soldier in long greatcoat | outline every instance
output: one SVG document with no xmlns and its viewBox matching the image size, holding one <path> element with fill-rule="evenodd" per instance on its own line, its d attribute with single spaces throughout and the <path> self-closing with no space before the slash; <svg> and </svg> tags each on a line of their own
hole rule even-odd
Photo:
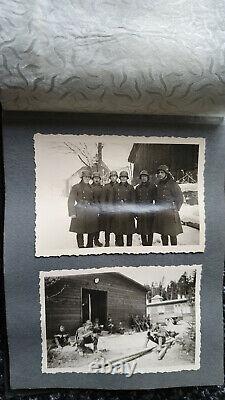
<svg viewBox="0 0 225 400">
<path fill-rule="evenodd" d="M 84 248 L 84 234 L 87 233 L 88 235 L 87 247 L 93 247 L 93 241 L 95 232 L 98 230 L 98 216 L 96 212 L 96 208 L 94 204 L 94 198 L 93 191 L 90 184 L 91 175 L 89 171 L 82 171 L 81 181 L 79 183 L 73 186 L 70 192 L 68 200 L 68 206 L 69 216 L 71 217 L 70 232 L 76 233 L 77 243 L 79 248 Z"/>
<path fill-rule="evenodd" d="M 93 183 L 91 184 L 92 192 L 93 190 L 94 203 L 96 207 L 96 211 L 98 216 L 98 228 L 95 233 L 94 236 L 94 243 L 97 247 L 101 247 L 103 246 L 101 242 L 99 241 L 100 231 L 103 229 L 102 224 L 102 211 L 101 206 L 103 198 L 103 187 L 101 183 L 101 177 L 100 173 L 96 171 L 97 172 L 93 172 L 92 177 Z"/>
<path fill-rule="evenodd" d="M 141 183 L 136 187 L 135 191 L 135 195 L 137 211 L 137 231 L 141 236 L 142 246 L 151 246 L 153 241 L 153 235 L 154 229 L 153 225 L 154 219 L 154 207 L 153 202 L 156 196 L 156 185 L 152 182 L 149 181 L 149 175 L 147 171 L 143 169 L 140 174 Z"/>
<path fill-rule="evenodd" d="M 117 179 L 118 181 L 118 173 L 115 171 L 111 171 L 109 176 L 110 180 L 110 182 L 105 185 L 103 189 L 103 211 L 102 215 L 103 219 L 103 223 L 105 234 L 105 247 L 109 247 L 110 243 L 110 235 L 113 231 L 113 220 L 115 216 L 115 208 L 113 202 L 113 198 L 115 189 L 118 184 Z"/>
<path fill-rule="evenodd" d="M 164 246 L 169 244 L 169 236 L 171 245 L 177 245 L 177 235 L 181 234 L 183 231 L 179 215 L 179 211 L 183 203 L 183 195 L 181 190 L 177 182 L 173 178 L 170 172 L 168 167 L 165 165 L 161 165 L 158 169 L 157 173 L 159 180 L 156 191 L 156 212 L 154 222 L 154 231 L 161 234 L 162 243 Z"/>
<path fill-rule="evenodd" d="M 135 232 L 134 210 L 135 196 L 135 192 L 133 186 L 128 183 L 128 179 L 129 177 L 127 171 L 121 171 L 119 177 L 120 181 L 118 185 L 116 185 L 113 196 L 113 201 L 116 208 L 115 217 L 113 220 L 113 231 L 116 236 L 116 246 L 124 246 L 124 240 L 123 235 L 127 235 L 127 246 L 132 246 L 132 239 Z"/>
</svg>

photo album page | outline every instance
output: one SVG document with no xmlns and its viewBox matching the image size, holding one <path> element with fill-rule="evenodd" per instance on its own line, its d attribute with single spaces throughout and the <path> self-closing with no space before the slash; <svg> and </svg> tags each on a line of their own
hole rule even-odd
<svg viewBox="0 0 225 400">
<path fill-rule="evenodd" d="M 26 113 L 9 111 L 4 113 L 4 154 L 6 197 L 5 224 L 5 283 L 10 372 L 10 385 L 12 389 L 38 388 L 148 389 L 179 386 L 220 385 L 223 381 L 222 280 L 224 254 L 224 176 L 225 124 L 188 122 L 181 119 L 157 120 L 147 117 L 30 112 Z"/>
</svg>

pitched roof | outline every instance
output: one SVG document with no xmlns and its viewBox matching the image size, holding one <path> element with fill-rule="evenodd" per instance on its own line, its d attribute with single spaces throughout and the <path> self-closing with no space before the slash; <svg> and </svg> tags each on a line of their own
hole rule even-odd
<svg viewBox="0 0 225 400">
<path fill-rule="evenodd" d="M 79 274 L 63 276 L 61 277 L 66 279 L 69 278 L 73 278 L 75 279 L 77 277 L 81 278 L 82 277 L 84 278 L 89 276 L 93 276 L 97 277 L 101 275 L 115 275 L 120 277 L 120 278 L 130 282 L 131 283 L 136 286 L 141 290 L 145 292 L 147 292 L 147 288 L 143 285 L 135 280 L 119 272 L 115 272 L 111 271 L 107 272 L 102 272 L 95 271 L 95 272 L 91 273 L 93 272 L 83 274 Z"/>
</svg>

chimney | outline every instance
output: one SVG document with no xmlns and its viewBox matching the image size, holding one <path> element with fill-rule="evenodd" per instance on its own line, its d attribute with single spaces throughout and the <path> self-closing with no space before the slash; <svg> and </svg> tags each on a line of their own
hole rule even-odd
<svg viewBox="0 0 225 400">
<path fill-rule="evenodd" d="M 103 145 L 102 143 L 98 143 L 97 148 L 97 157 L 98 171 L 100 170 L 102 163 L 102 153 Z"/>
</svg>

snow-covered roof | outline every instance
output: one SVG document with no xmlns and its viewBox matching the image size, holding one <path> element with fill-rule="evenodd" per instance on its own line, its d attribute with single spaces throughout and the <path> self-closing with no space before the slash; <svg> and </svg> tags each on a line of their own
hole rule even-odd
<svg viewBox="0 0 225 400">
<path fill-rule="evenodd" d="M 152 300 L 161 299 L 163 299 L 163 297 L 159 295 L 154 295 L 156 296 L 152 297 Z"/>
<path fill-rule="evenodd" d="M 186 297 L 181 299 L 165 300 L 163 301 L 147 303 L 147 307 L 154 307 L 158 305 L 161 306 L 173 304 L 177 304 L 186 303 L 187 301 Z M 160 296 L 159 296 L 160 298 L 162 297 Z"/>
</svg>

